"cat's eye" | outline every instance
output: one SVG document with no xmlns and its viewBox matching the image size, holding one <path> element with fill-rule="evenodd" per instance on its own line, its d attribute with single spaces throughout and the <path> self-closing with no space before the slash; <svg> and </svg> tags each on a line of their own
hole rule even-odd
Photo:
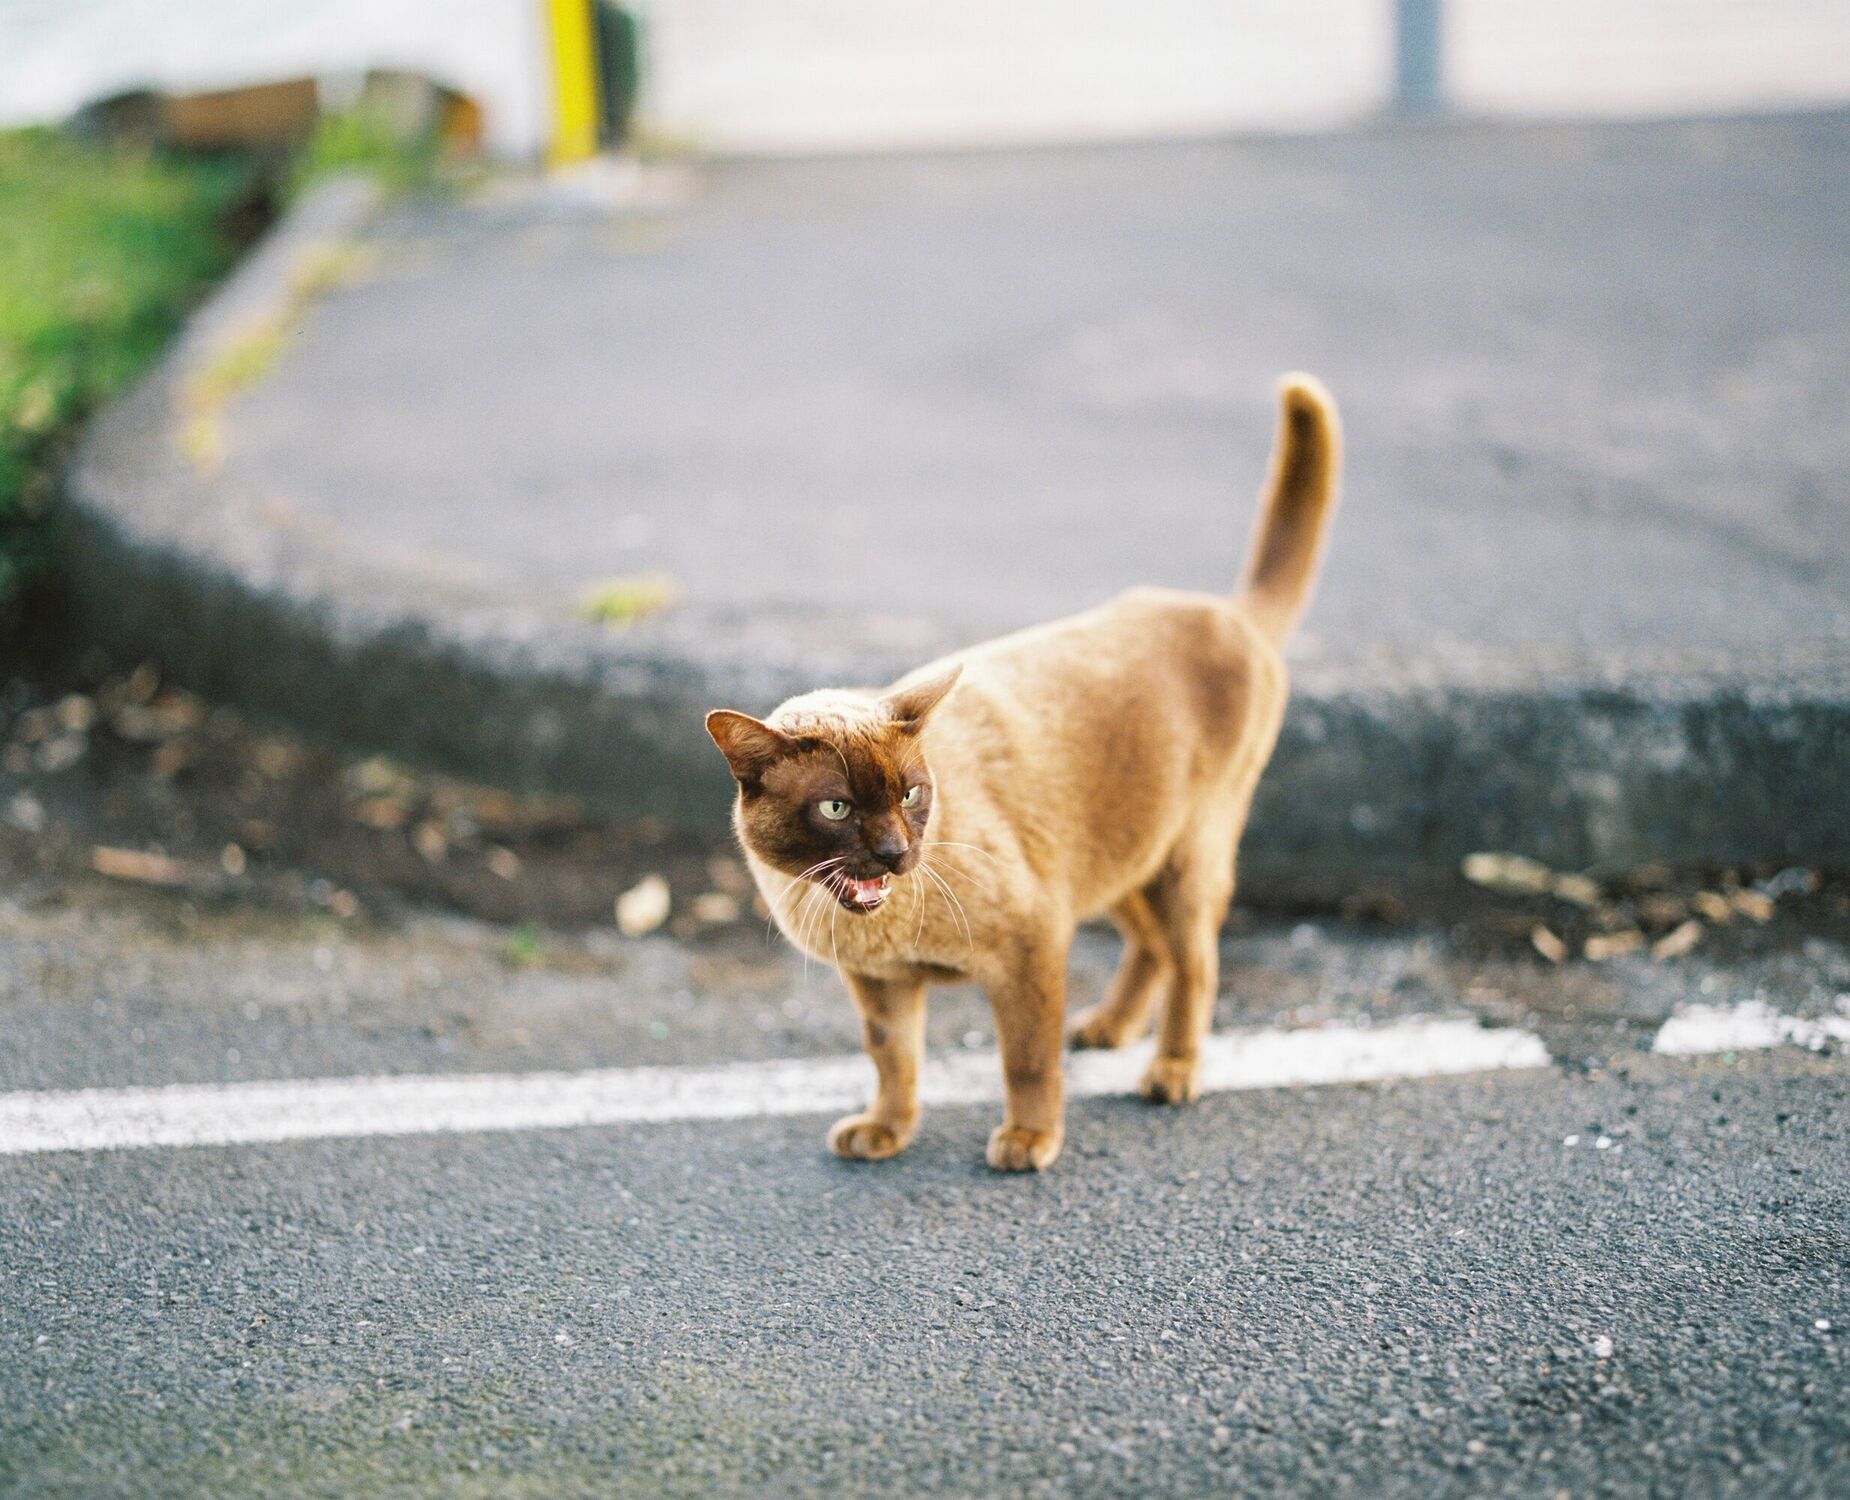
<svg viewBox="0 0 1850 1500">
<path fill-rule="evenodd" d="M 911 787 L 905 794 L 900 803 L 901 808 L 911 809 L 918 807 L 922 803 L 924 791 L 923 783 Z"/>
<path fill-rule="evenodd" d="M 849 815 L 850 805 L 845 799 L 823 799 L 818 804 L 818 809 L 823 817 L 831 821 L 842 821 Z"/>
</svg>

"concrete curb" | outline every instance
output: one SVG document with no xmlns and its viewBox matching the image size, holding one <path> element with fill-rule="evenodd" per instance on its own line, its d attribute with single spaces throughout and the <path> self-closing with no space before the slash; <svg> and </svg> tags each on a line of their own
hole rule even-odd
<svg viewBox="0 0 1850 1500">
<path fill-rule="evenodd" d="M 359 231 L 378 205 L 372 191 L 350 182 L 330 184 L 300 203 L 193 322 L 164 366 L 94 424 L 64 487 L 70 600 L 82 640 L 121 658 L 151 656 L 196 690 L 333 739 L 505 785 L 570 793 L 611 810 L 709 830 L 724 826 L 730 783 L 700 724 L 715 704 L 760 709 L 818 683 L 881 682 L 959 641 L 919 629 L 902 635 L 813 615 L 698 616 L 681 610 L 619 632 L 576 621 L 557 600 L 492 593 L 474 580 L 434 576 L 406 560 L 358 556 L 252 485 L 203 474 L 179 451 L 178 414 L 187 383 L 244 326 L 288 311 L 306 260 Z M 1446 657 L 1430 667 L 1396 660 L 1299 664 L 1294 704 L 1257 808 L 1244 862 L 1249 880 L 1286 887 L 1429 874 L 1480 848 L 1516 849 L 1562 867 L 1618 868 L 1656 859 L 1691 865 L 1768 862 L 1850 867 L 1850 641 L 1795 642 L 1774 661 L 1704 658 Z"/>
</svg>

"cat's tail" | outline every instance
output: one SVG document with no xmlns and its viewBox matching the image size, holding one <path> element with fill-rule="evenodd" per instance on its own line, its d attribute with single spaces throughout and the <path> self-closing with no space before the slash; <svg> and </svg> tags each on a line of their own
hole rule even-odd
<svg viewBox="0 0 1850 1500">
<path fill-rule="evenodd" d="M 1239 593 L 1253 619 L 1274 641 L 1283 641 L 1308 603 L 1322 553 L 1327 523 L 1336 501 L 1341 452 L 1340 425 L 1335 402 L 1320 382 L 1308 375 L 1294 372 L 1281 380 L 1281 418 L 1272 458 L 1268 487 L 1262 500 Z"/>
</svg>

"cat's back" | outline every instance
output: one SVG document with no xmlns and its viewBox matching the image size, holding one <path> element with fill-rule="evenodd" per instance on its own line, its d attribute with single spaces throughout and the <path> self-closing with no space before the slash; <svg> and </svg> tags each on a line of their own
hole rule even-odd
<svg viewBox="0 0 1850 1500">
<path fill-rule="evenodd" d="M 1153 686 L 1175 683 L 1178 678 L 1243 676 L 1255 671 L 1271 677 L 1281 666 L 1276 647 L 1258 628 L 1236 599 L 1146 585 L 1131 589 L 1094 608 L 982 643 L 959 654 L 970 688 L 983 684 L 1043 701 L 1071 689 L 1094 689 L 1105 683 L 1135 679 Z"/>
<path fill-rule="evenodd" d="M 1110 758 L 1131 762 L 1216 759 L 1241 739 L 1254 717 L 1269 718 L 1284 692 L 1284 671 L 1276 648 L 1232 599 L 1157 587 L 1139 587 L 1086 611 L 980 644 L 956 655 L 966 670 L 935 725 L 934 740 L 953 742 L 974 759 L 1014 760 L 1022 756 L 1062 769 L 1107 747 Z"/>
<path fill-rule="evenodd" d="M 1057 876 L 1082 914 L 1094 913 L 1150 871 L 1200 805 L 1220 793 L 1250 745 L 1271 742 L 1284 699 L 1284 674 L 1276 649 L 1232 600 L 1156 588 L 1137 588 L 1083 613 L 984 643 L 960 655 L 965 670 L 956 690 L 927 728 L 928 757 L 947 785 L 945 806 L 955 813 L 953 838 L 988 845 L 983 828 L 999 817 L 1033 853 L 1042 877 Z"/>
</svg>

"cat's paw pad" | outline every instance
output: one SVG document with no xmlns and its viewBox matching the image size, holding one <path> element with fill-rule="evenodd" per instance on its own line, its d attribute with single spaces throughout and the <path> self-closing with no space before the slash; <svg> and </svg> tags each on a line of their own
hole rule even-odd
<svg viewBox="0 0 1850 1500">
<path fill-rule="evenodd" d="M 1195 1101 L 1200 1095 L 1199 1066 L 1197 1060 L 1166 1056 L 1159 1054 L 1150 1062 L 1139 1087 L 1144 1097 L 1154 1102 L 1177 1105 Z"/>
<path fill-rule="evenodd" d="M 1103 1007 L 1094 1007 L 1076 1016 L 1068 1030 L 1067 1036 L 1070 1046 L 1079 1049 L 1118 1049 L 1133 1041 L 1138 1028 L 1106 1012 Z"/>
<path fill-rule="evenodd" d="M 830 1130 L 827 1138 L 830 1149 L 843 1158 L 859 1160 L 884 1160 L 897 1155 L 909 1143 L 910 1133 L 903 1134 L 866 1114 L 857 1114 L 840 1119 Z"/>
<path fill-rule="evenodd" d="M 986 1155 L 988 1165 L 995 1170 L 1005 1172 L 1039 1171 L 1050 1167 L 1060 1154 L 1064 1134 L 1053 1131 L 1041 1131 L 1019 1126 L 1005 1125 L 995 1130 L 989 1140 Z"/>
</svg>

